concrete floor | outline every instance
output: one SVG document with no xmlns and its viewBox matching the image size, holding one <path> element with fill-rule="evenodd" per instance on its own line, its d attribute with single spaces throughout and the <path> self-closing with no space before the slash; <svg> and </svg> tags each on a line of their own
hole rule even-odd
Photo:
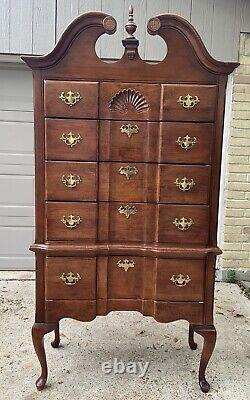
<svg viewBox="0 0 250 400">
<path fill-rule="evenodd" d="M 30 329 L 33 322 L 34 306 L 34 280 L 5 280 L 6 276 L 0 273 L 0 341 L 1 345 L 0 350 L 0 400 L 34 400 L 38 399 L 55 400 L 74 399 L 133 400 L 147 399 L 179 400 L 205 399 L 222 400 L 249 400 L 250 354 L 246 352 L 250 329 L 249 318 L 249 302 L 236 285 L 223 283 L 216 283 L 216 323 L 218 334 L 216 349 L 207 370 L 207 377 L 211 385 L 211 391 L 206 395 L 200 391 L 197 380 L 197 375 L 202 339 L 197 335 L 198 348 L 196 351 L 191 351 L 187 344 L 187 334 L 188 324 L 182 321 L 169 324 L 160 324 L 135 312 L 123 312 L 112 313 L 107 317 L 99 317 L 89 323 L 82 323 L 71 320 L 63 320 L 61 324 L 62 347 L 54 349 L 50 346 L 51 334 L 45 339 L 49 370 L 48 387 L 42 392 L 37 392 L 33 384 L 41 371 L 31 343 Z M 135 361 L 150 362 L 148 371 L 144 378 L 129 374 L 104 374 L 101 368 L 102 363 L 115 358 L 126 362 Z"/>
</svg>

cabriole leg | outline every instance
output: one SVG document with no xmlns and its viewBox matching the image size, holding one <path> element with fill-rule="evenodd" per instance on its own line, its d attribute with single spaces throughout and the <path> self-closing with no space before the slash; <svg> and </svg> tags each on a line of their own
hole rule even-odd
<svg viewBox="0 0 250 400">
<path fill-rule="evenodd" d="M 209 391 L 210 387 L 209 383 L 206 380 L 205 376 L 206 368 L 214 349 L 216 341 L 216 330 L 214 326 L 203 326 L 193 325 L 193 328 L 196 333 L 201 335 L 204 339 L 203 349 L 202 352 L 199 369 L 199 383 L 202 391 L 206 393 Z"/>
<path fill-rule="evenodd" d="M 57 323 L 34 323 L 33 327 L 32 328 L 32 337 L 35 350 L 41 366 L 41 374 L 39 378 L 38 378 L 36 382 L 36 386 L 39 391 L 43 389 L 46 383 L 47 379 L 48 372 L 47 369 L 47 364 L 44 346 L 44 335 L 54 330 L 56 331 L 57 327 Z"/>
<path fill-rule="evenodd" d="M 54 341 L 51 342 L 52 347 L 54 348 L 58 348 L 60 343 L 60 339 L 59 326 L 59 322 L 58 322 L 56 327 L 55 330 L 55 337 Z"/>
<path fill-rule="evenodd" d="M 197 349 L 197 345 L 194 340 L 194 329 L 192 324 L 189 324 L 189 337 L 188 339 L 189 345 L 192 350 L 196 350 Z"/>
</svg>

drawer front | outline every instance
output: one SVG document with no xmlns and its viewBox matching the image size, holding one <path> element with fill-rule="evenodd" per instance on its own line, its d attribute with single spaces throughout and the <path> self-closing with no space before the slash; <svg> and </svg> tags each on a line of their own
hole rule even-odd
<svg viewBox="0 0 250 400">
<path fill-rule="evenodd" d="M 213 131 L 213 124 L 205 123 L 161 123 L 160 128 L 162 146 L 161 149 L 160 162 L 174 163 L 203 164 L 211 164 Z"/>
<path fill-rule="evenodd" d="M 179 243 L 208 244 L 209 220 L 209 207 L 207 206 L 172 205 L 159 204 L 159 229 L 158 236 L 159 242 Z"/>
<path fill-rule="evenodd" d="M 98 118 L 98 83 L 94 82 L 70 81 L 56 81 L 48 80 L 44 82 L 45 116 L 50 117 L 83 118 Z"/>
<path fill-rule="evenodd" d="M 159 120 L 160 104 L 160 85 L 156 84 L 146 84 L 124 83 L 112 83 L 106 82 L 100 84 L 100 103 L 99 107 L 100 111 L 100 117 L 103 119 L 128 120 Z"/>
<path fill-rule="evenodd" d="M 139 162 L 158 162 L 158 137 L 159 123 L 153 122 L 147 122 L 137 121 L 101 121 L 99 135 L 100 139 L 99 154 L 99 159 L 102 161 L 116 161 Z"/>
<path fill-rule="evenodd" d="M 108 263 L 108 298 L 111 299 L 142 298 L 143 294 L 143 273 L 145 262 L 146 262 L 144 257 L 110 256 Z"/>
<path fill-rule="evenodd" d="M 156 287 L 156 300 L 169 301 L 203 301 L 204 297 L 204 284 L 205 262 L 204 260 L 176 259 L 158 259 L 157 262 Z"/>
<path fill-rule="evenodd" d="M 100 241 L 106 242 L 110 241 L 117 242 L 153 242 L 155 238 L 154 234 L 155 230 L 154 228 L 157 215 L 157 209 L 155 204 L 137 203 L 103 202 L 99 204 L 99 219 L 100 223 L 98 229 L 98 237 Z"/>
<path fill-rule="evenodd" d="M 68 240 L 83 241 L 81 240 L 90 241 L 96 241 L 97 212 L 97 207 L 96 203 L 87 203 L 69 202 L 67 203 L 51 202 L 46 203 L 46 240 L 62 240 L 60 241 Z"/>
<path fill-rule="evenodd" d="M 47 119 L 45 121 L 45 157 L 49 160 L 56 160 L 95 161 L 97 160 L 97 149 L 98 147 L 97 142 L 98 126 L 97 121 L 66 119 Z"/>
<path fill-rule="evenodd" d="M 162 120 L 171 121 L 214 121 L 217 96 L 217 87 L 213 85 L 203 85 L 205 86 L 197 85 L 167 84 L 163 86 Z"/>
<path fill-rule="evenodd" d="M 208 204 L 209 200 L 210 180 L 211 170 L 210 166 L 170 165 L 161 164 L 160 167 L 160 202 L 186 204 Z"/>
<path fill-rule="evenodd" d="M 157 171 L 157 165 L 153 164 L 127 163 L 99 163 L 99 199 L 102 201 L 136 202 L 144 202 L 148 201 L 150 202 L 157 201 L 156 185 Z"/>
<path fill-rule="evenodd" d="M 93 201 L 97 201 L 97 163 L 91 162 L 72 162 L 50 161 L 46 161 L 46 200 L 52 200 Z"/>
<path fill-rule="evenodd" d="M 46 260 L 45 285 L 45 295 L 47 300 L 69 300 L 92 299 L 96 299 L 96 258 L 61 257 L 48 257 Z"/>
</svg>

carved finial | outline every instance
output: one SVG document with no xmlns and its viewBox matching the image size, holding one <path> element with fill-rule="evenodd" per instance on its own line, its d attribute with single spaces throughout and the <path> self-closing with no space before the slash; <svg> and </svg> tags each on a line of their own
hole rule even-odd
<svg viewBox="0 0 250 400">
<path fill-rule="evenodd" d="M 135 39 L 134 35 L 133 35 L 137 28 L 137 26 L 134 22 L 133 10 L 133 6 L 131 4 L 129 7 L 129 13 L 128 22 L 125 26 L 126 31 L 128 34 L 127 39 Z"/>
</svg>

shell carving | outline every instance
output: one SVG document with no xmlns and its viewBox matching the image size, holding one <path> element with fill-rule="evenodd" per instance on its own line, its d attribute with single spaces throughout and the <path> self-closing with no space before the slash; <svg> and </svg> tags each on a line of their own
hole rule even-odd
<svg viewBox="0 0 250 400">
<path fill-rule="evenodd" d="M 138 91 L 136 91 L 132 89 L 125 89 L 123 90 L 118 92 L 111 100 L 109 104 L 109 107 L 112 112 L 125 113 L 140 113 L 147 112 L 149 109 L 149 105 L 146 100 L 144 96 Z"/>
</svg>

